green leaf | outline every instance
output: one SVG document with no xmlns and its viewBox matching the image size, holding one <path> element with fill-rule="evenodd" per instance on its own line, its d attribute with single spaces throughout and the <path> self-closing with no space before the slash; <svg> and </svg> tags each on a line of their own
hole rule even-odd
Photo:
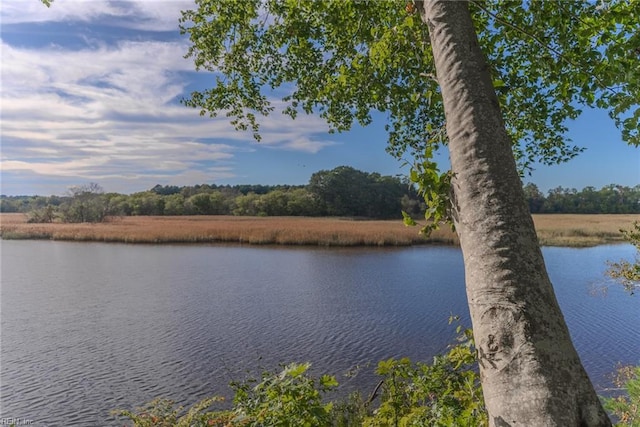
<svg viewBox="0 0 640 427">
<path fill-rule="evenodd" d="M 327 388 L 337 387 L 339 384 L 335 377 L 333 376 L 327 375 L 323 375 L 320 379 L 322 386 L 326 387 Z"/>
<path fill-rule="evenodd" d="M 404 211 L 402 211 L 403 221 L 404 225 L 409 226 L 416 226 L 417 224 L 413 218 L 407 213 Z"/>
</svg>

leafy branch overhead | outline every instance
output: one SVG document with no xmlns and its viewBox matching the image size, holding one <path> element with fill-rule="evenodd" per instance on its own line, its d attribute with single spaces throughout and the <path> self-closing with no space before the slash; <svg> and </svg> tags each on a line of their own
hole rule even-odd
<svg viewBox="0 0 640 427">
<path fill-rule="evenodd" d="M 192 93 L 183 103 L 209 115 L 226 114 L 236 129 L 251 131 L 256 139 L 260 140 L 260 118 L 277 110 L 294 118 L 301 113 L 318 114 L 326 120 L 331 131 L 346 131 L 356 122 L 362 125 L 371 123 L 375 112 L 387 114 L 388 152 L 399 158 L 407 155 L 420 159 L 427 149 L 434 151 L 446 144 L 444 112 L 427 30 L 412 3 L 402 0 L 349 1 L 339 0 L 246 0 L 239 8 L 236 0 L 196 0 L 196 9 L 181 12 L 181 31 L 189 36 L 192 44 L 186 56 L 193 58 L 197 69 L 213 73 L 214 84 L 210 88 Z M 615 0 L 603 3 L 578 1 L 512 3 L 507 7 L 497 0 L 471 2 L 471 10 L 481 46 L 488 59 L 506 125 L 513 142 L 514 152 L 523 171 L 531 169 L 536 162 L 551 164 L 569 160 L 583 150 L 567 141 L 565 121 L 576 118 L 585 106 L 607 109 L 627 142 L 636 145 L 640 144 L 640 83 L 639 62 L 640 33 L 637 28 L 640 12 L 638 0 Z"/>
<path fill-rule="evenodd" d="M 637 251 L 635 263 L 623 260 L 615 263 L 611 263 L 607 272 L 608 275 L 623 285 L 625 289 L 632 294 L 640 288 L 640 222 L 635 222 L 632 229 L 628 230 L 621 230 L 626 241 L 635 246 Z"/>
<path fill-rule="evenodd" d="M 209 89 L 194 93 L 184 103 L 202 110 L 202 114 L 223 112 L 234 118 L 239 129 L 250 128 L 257 133 L 260 124 L 254 113 L 265 116 L 274 110 L 274 102 L 267 97 L 268 89 L 281 89 L 284 113 L 294 117 L 301 112 L 318 112 L 336 132 L 349 129 L 355 121 L 365 125 L 371 122 L 373 110 L 388 113 L 390 150 L 399 155 L 410 147 L 421 153 L 431 134 L 443 124 L 442 106 L 435 75 L 427 31 L 417 14 L 408 12 L 405 1 L 325 1 L 295 0 L 247 1 L 239 8 L 234 0 L 197 0 L 198 9 L 182 12 L 181 30 L 190 36 L 192 44 L 188 52 L 198 69 L 214 72 L 216 85 Z M 640 111 L 637 104 L 640 95 L 639 58 L 636 50 L 640 44 L 638 1 L 610 1 L 603 7 L 596 3 L 578 1 L 513 4 L 506 8 L 496 1 L 472 3 L 472 10 L 482 47 L 489 59 L 507 123 L 523 161 L 561 162 L 576 154 L 577 148 L 565 144 L 563 120 L 577 117 L 583 105 L 607 108 L 620 125 L 625 141 L 639 145 Z"/>
</svg>

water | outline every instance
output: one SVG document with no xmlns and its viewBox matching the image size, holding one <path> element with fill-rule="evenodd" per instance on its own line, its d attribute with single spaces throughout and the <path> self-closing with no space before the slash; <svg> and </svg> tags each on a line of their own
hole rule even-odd
<svg viewBox="0 0 640 427">
<path fill-rule="evenodd" d="M 231 246 L 159 246 L 29 241 L 1 241 L 1 416 L 32 420 L 35 426 L 82 426 L 123 425 L 108 414 L 115 408 L 130 409 L 160 396 L 169 397 L 186 406 L 213 394 L 229 395 L 228 382 L 264 368 L 277 369 L 279 363 L 312 361 L 314 373 L 334 373 L 345 389 L 371 390 L 377 381 L 372 372 L 377 360 L 406 356 L 426 361 L 449 345 L 455 333 L 446 321 L 451 314 L 461 315 L 463 323 L 469 324 L 461 252 L 453 247 L 422 247 L 391 249 L 270 248 Z M 632 257 L 632 246 L 605 246 L 587 249 L 547 248 L 544 252 L 566 319 L 586 368 L 599 391 L 606 388 L 617 363 L 640 364 L 640 295 L 631 297 L 614 285 L 603 293 L 605 260 Z M 355 376 L 347 378 L 343 374 L 360 366 Z"/>
</svg>

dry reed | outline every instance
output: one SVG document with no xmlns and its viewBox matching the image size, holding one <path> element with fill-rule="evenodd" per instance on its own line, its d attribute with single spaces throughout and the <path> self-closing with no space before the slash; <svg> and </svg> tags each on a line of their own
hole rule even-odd
<svg viewBox="0 0 640 427">
<path fill-rule="evenodd" d="M 0 236 L 5 239 L 39 239 L 141 243 L 206 243 L 227 242 L 251 244 L 311 245 L 334 246 L 403 246 L 430 243 L 456 244 L 456 235 L 444 229 L 435 233 L 428 239 L 418 234 L 418 229 L 405 227 L 401 221 L 361 221 L 332 218 L 284 217 L 187 216 L 150 216 L 114 218 L 107 223 L 89 224 L 32 224 L 26 223 L 24 216 L 17 214 L 1 214 L 0 219 Z"/>
<path fill-rule="evenodd" d="M 418 234 L 418 228 L 404 226 L 401 220 L 356 220 L 337 218 L 279 217 L 189 216 L 164 217 L 154 216 L 112 218 L 109 222 L 96 224 L 28 224 L 23 214 L 0 214 L 0 236 L 4 239 L 39 239 L 136 243 L 223 243 L 335 246 L 401 246 L 425 244 L 458 244 L 457 236 L 445 226 L 427 238 Z M 634 220 L 638 220 L 638 215 L 533 215 L 541 244 L 561 246 L 589 246 L 622 241 L 619 228 L 628 228 Z"/>
<path fill-rule="evenodd" d="M 630 229 L 634 221 L 640 220 L 640 215 L 634 214 L 538 214 L 533 216 L 540 244 L 544 246 L 561 246 L 584 247 L 602 244 L 622 243 L 624 241 L 620 229 Z"/>
</svg>

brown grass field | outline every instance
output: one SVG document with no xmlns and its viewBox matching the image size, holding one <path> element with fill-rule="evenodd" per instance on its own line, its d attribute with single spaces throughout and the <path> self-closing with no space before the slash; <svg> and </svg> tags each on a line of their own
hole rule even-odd
<svg viewBox="0 0 640 427">
<path fill-rule="evenodd" d="M 200 216 L 158 216 L 124 217 L 112 218 L 109 222 L 96 224 L 28 224 L 24 214 L 6 214 L 0 214 L 0 238 L 5 239 L 35 239 L 137 243 L 222 243 L 339 246 L 401 246 L 425 244 L 458 244 L 457 236 L 445 226 L 427 238 L 419 235 L 417 227 L 405 227 L 401 220 L 357 220 L 337 218 Z M 640 220 L 639 215 L 586 215 L 557 214 L 553 215 L 533 215 L 541 245 L 554 246 L 588 246 L 622 242 L 620 228 L 630 228 L 633 221 Z"/>
</svg>

